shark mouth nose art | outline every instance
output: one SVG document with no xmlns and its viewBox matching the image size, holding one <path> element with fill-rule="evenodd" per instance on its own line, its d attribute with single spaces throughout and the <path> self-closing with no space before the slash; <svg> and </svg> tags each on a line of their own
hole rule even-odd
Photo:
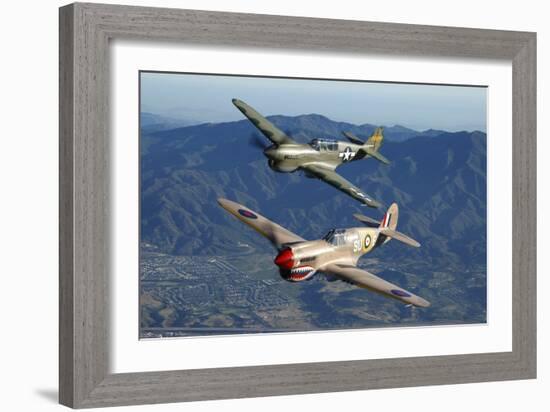
<svg viewBox="0 0 550 412">
<path fill-rule="evenodd" d="M 300 281 L 305 280 L 312 276 L 315 272 L 315 268 L 308 266 L 301 266 L 290 270 L 290 272 L 288 276 L 288 279 L 292 281 Z"/>
</svg>

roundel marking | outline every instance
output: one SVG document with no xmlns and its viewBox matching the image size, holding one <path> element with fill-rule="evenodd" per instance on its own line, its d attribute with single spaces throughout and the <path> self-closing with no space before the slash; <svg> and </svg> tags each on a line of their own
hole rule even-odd
<svg viewBox="0 0 550 412">
<path fill-rule="evenodd" d="M 400 297 L 411 297 L 411 295 L 404 291 L 402 290 L 394 289 L 390 291 L 393 294 Z"/>
<path fill-rule="evenodd" d="M 371 244 L 372 240 L 370 235 L 367 234 L 365 237 L 364 241 L 364 245 L 365 249 L 368 249 Z"/>
<path fill-rule="evenodd" d="M 243 209 L 239 209 L 238 212 L 241 215 L 247 218 L 252 219 L 257 219 L 257 215 L 248 210 Z"/>
</svg>

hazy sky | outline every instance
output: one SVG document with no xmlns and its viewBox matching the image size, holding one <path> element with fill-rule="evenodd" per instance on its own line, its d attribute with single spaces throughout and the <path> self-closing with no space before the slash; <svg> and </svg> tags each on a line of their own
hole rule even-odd
<svg viewBox="0 0 550 412">
<path fill-rule="evenodd" d="M 356 82 L 344 81 L 291 79 L 183 74 L 142 72 L 141 77 L 141 111 L 197 123 L 242 120 L 243 116 L 230 101 L 235 97 L 243 100 L 265 115 L 279 114 L 290 115 L 317 113 L 336 121 L 342 121 L 358 124 L 370 123 L 376 125 L 391 126 L 397 124 L 419 130 L 432 128 L 451 131 L 466 130 L 477 130 L 486 131 L 486 87 L 476 87 Z"/>
</svg>

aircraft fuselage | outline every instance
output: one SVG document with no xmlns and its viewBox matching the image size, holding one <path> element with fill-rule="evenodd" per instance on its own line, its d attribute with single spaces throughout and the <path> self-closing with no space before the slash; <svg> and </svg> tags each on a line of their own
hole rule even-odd
<svg viewBox="0 0 550 412">
<path fill-rule="evenodd" d="M 302 242 L 289 245 L 280 251 L 274 261 L 281 271 L 281 275 L 285 280 L 296 282 L 310 279 L 318 271 L 322 271 L 326 265 L 335 263 L 355 266 L 360 257 L 388 240 L 385 236 L 379 234 L 379 228 L 357 227 L 345 229 L 336 229 L 329 231 L 323 239 Z"/>
<path fill-rule="evenodd" d="M 360 159 L 366 157 L 363 152 L 359 152 L 360 146 L 356 144 L 342 141 L 335 141 L 330 144 L 325 144 L 316 148 L 310 144 L 284 144 L 277 146 L 273 145 L 264 150 L 264 154 L 269 160 L 269 166 L 274 170 L 280 172 L 294 172 L 303 165 L 311 163 L 323 164 L 335 168 L 344 163 Z"/>
</svg>

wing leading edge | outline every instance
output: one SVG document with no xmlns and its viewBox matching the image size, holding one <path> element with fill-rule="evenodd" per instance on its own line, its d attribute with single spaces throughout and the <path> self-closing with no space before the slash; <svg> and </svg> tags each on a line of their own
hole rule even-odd
<svg viewBox="0 0 550 412">
<path fill-rule="evenodd" d="M 380 207 L 380 203 L 371 198 L 360 189 L 354 185 L 330 168 L 321 166 L 317 164 L 306 164 L 301 166 L 301 168 L 310 174 L 322 180 L 364 204 L 370 207 L 376 208 Z"/>
<path fill-rule="evenodd" d="M 230 200 L 219 198 L 218 202 L 224 209 L 268 239 L 279 250 L 283 248 L 285 244 L 306 241 L 303 238 L 295 234 L 244 206 Z"/>
<path fill-rule="evenodd" d="M 430 302 L 403 289 L 371 273 L 353 266 L 333 264 L 329 264 L 322 270 L 343 280 L 351 283 L 357 286 L 371 290 L 401 301 L 405 303 L 420 307 L 426 307 L 430 306 Z"/>
<path fill-rule="evenodd" d="M 233 104 L 244 114 L 257 129 L 261 131 L 264 136 L 277 145 L 282 144 L 296 144 L 296 142 L 289 137 L 253 108 L 244 102 L 238 99 L 232 99 Z"/>
</svg>

